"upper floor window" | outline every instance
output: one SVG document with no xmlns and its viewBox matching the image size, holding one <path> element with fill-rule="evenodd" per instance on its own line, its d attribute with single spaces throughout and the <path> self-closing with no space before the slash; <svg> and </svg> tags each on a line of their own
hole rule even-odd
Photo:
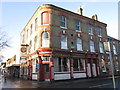
<svg viewBox="0 0 120 90">
<path fill-rule="evenodd" d="M 37 30 L 38 26 L 38 18 L 36 18 L 35 21 L 35 30 Z"/>
<path fill-rule="evenodd" d="M 115 45 L 113 45 L 113 53 L 116 54 L 117 54 Z"/>
<path fill-rule="evenodd" d="M 101 53 L 105 52 L 103 50 L 103 46 L 102 42 L 99 42 L 100 53 Z"/>
<path fill-rule="evenodd" d="M 66 28 L 66 17 L 64 16 L 60 16 L 60 26 Z"/>
<path fill-rule="evenodd" d="M 64 35 L 62 35 L 61 38 L 61 49 L 67 49 L 67 37 Z"/>
<path fill-rule="evenodd" d="M 95 52 L 94 45 L 94 41 L 92 40 L 90 40 L 90 50 L 91 52 Z"/>
<path fill-rule="evenodd" d="M 27 29 L 27 40 L 29 37 L 29 29 Z"/>
<path fill-rule="evenodd" d="M 23 34 L 22 41 L 22 43 L 25 43 L 25 34 Z"/>
<path fill-rule="evenodd" d="M 81 31 L 80 21 L 76 21 L 75 23 L 76 29 L 76 31 Z"/>
<path fill-rule="evenodd" d="M 49 47 L 49 42 L 50 44 L 49 40 L 49 36 L 48 32 L 44 31 L 42 34 L 42 47 Z"/>
<path fill-rule="evenodd" d="M 31 52 L 32 48 L 32 41 L 30 41 L 29 46 L 29 54 Z"/>
<path fill-rule="evenodd" d="M 102 36 L 101 32 L 101 28 L 99 27 L 97 27 L 97 32 L 98 36 Z"/>
<path fill-rule="evenodd" d="M 88 24 L 88 32 L 89 34 L 93 34 L 93 29 L 92 25 Z"/>
<path fill-rule="evenodd" d="M 30 36 L 32 34 L 33 26 L 33 25 L 32 23 L 30 27 L 31 31 L 30 29 Z"/>
<path fill-rule="evenodd" d="M 38 49 L 37 48 L 38 42 L 37 44 L 38 39 L 37 41 L 37 36 L 35 36 L 34 41 L 34 50 Z"/>
<path fill-rule="evenodd" d="M 42 25 L 49 24 L 49 22 L 50 16 L 48 12 L 43 12 L 42 14 L 41 21 L 42 19 L 41 23 Z"/>
<path fill-rule="evenodd" d="M 79 38 L 77 38 L 77 50 L 82 50 L 82 40 Z"/>
</svg>

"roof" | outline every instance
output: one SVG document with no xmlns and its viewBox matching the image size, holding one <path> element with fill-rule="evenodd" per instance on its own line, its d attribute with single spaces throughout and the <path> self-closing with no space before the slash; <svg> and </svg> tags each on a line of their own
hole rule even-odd
<svg viewBox="0 0 120 90">
<path fill-rule="evenodd" d="M 120 41 L 120 40 L 119 40 L 113 37 L 109 36 L 108 35 L 108 39 L 110 39 Z"/>
<path fill-rule="evenodd" d="M 47 7 L 47 5 L 53 7 L 58 8 L 62 10 L 64 10 L 71 13 L 81 16 L 88 19 L 93 20 L 99 23 L 103 24 L 107 26 L 108 25 L 104 23 L 97 20 L 95 20 L 91 18 L 84 16 L 79 14 L 65 9 L 51 4 L 44 4 L 40 6 L 39 6 L 32 16 L 27 23 L 23 29 L 21 33 L 22 33 L 28 24 L 34 16 L 36 13 L 41 7 L 46 5 Z"/>
</svg>

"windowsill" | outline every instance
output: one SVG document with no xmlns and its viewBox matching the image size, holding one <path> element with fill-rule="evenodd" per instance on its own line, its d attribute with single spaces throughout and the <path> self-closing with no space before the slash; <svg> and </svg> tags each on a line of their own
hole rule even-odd
<svg viewBox="0 0 120 90">
<path fill-rule="evenodd" d="M 100 52 L 102 54 L 105 52 Z"/>
<path fill-rule="evenodd" d="M 79 73 L 85 73 L 85 71 L 72 71 L 75 72 L 79 72 L 77 73 L 81 72 Z"/>
<path fill-rule="evenodd" d="M 59 73 L 57 74 L 62 73 L 70 73 L 70 71 L 65 71 L 67 72 L 53 72 L 55 73 Z"/>
<path fill-rule="evenodd" d="M 60 49 L 66 50 L 69 48 L 62 48 Z"/>
<path fill-rule="evenodd" d="M 41 26 L 47 25 L 51 25 L 49 24 L 41 24 Z"/>
<path fill-rule="evenodd" d="M 98 35 L 98 37 L 103 37 L 100 35 Z"/>
<path fill-rule="evenodd" d="M 82 50 L 76 50 L 79 51 L 84 51 Z"/>
<path fill-rule="evenodd" d="M 80 30 L 76 30 L 76 32 L 83 32 Z"/>
<path fill-rule="evenodd" d="M 95 51 L 90 51 L 91 53 L 95 53 Z"/>
<path fill-rule="evenodd" d="M 60 28 L 67 29 L 67 27 L 64 27 L 60 26 Z"/>
<path fill-rule="evenodd" d="M 89 33 L 89 35 L 94 35 L 91 33 Z"/>
</svg>

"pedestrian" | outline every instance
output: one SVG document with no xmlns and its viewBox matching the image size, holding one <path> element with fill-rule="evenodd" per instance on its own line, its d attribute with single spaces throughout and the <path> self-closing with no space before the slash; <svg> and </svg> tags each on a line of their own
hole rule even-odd
<svg viewBox="0 0 120 90">
<path fill-rule="evenodd" d="M 6 82 L 7 76 L 7 72 L 5 70 L 4 75 L 4 82 Z"/>
</svg>

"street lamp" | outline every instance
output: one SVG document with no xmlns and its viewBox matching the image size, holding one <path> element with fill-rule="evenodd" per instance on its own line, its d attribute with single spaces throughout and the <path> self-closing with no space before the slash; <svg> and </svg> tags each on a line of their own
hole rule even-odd
<svg viewBox="0 0 120 90">
<path fill-rule="evenodd" d="M 113 85 L 114 89 L 116 88 L 115 79 L 114 72 L 113 61 L 112 56 L 112 52 L 111 47 L 112 49 L 112 44 L 108 41 L 109 42 L 104 42 L 104 47 L 105 45 L 106 52 L 108 52 L 110 57 L 110 62 L 112 74 Z"/>
</svg>

